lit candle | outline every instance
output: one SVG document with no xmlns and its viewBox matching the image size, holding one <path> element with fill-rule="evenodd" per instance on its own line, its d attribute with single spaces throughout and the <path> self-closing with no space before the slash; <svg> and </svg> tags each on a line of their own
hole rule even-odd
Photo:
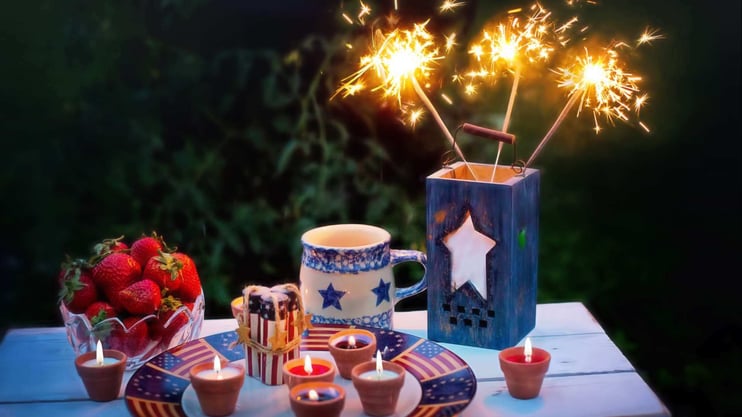
<svg viewBox="0 0 742 417">
<path fill-rule="evenodd" d="M 91 359 L 86 361 L 81 364 L 84 366 L 97 366 L 112 365 L 116 363 L 120 360 L 112 357 L 104 357 L 102 345 L 99 339 L 96 346 L 96 355 L 95 359 Z"/>
<path fill-rule="evenodd" d="M 291 388 L 296 385 L 301 383 L 315 381 L 324 381 L 333 382 L 335 374 L 335 368 L 332 362 L 322 359 L 316 358 L 312 359 L 308 354 L 303 359 L 299 358 L 286 362 L 283 366 L 283 379 L 287 385 Z"/>
<path fill-rule="evenodd" d="M 119 393 L 124 371 L 126 367 L 127 357 L 123 352 L 112 350 L 103 350 L 101 342 L 98 341 L 95 352 L 87 352 L 82 354 L 75 359 L 75 364 L 78 374 L 82 379 L 90 399 L 97 401 L 110 401 L 117 398 Z"/>
<path fill-rule="evenodd" d="M 346 379 L 351 379 L 351 372 L 353 367 L 363 362 L 367 362 L 372 359 L 377 347 L 375 335 L 368 331 L 360 329 L 348 329 L 337 332 L 328 339 L 328 349 L 333 358 L 341 376 Z"/>
<path fill-rule="evenodd" d="M 331 382 L 325 381 L 317 381 L 298 384 L 289 390 L 289 395 L 291 409 L 297 417 L 334 417 L 339 416 L 344 406 L 346 393 L 343 388 Z"/>
<path fill-rule="evenodd" d="M 375 362 L 375 370 L 368 371 L 361 374 L 360 377 L 366 379 L 380 380 L 393 379 L 398 377 L 397 373 L 390 370 L 384 369 L 381 354 L 381 352 L 377 350 Z"/>
<path fill-rule="evenodd" d="M 544 377 L 549 367 L 551 356 L 547 351 L 532 346 L 530 338 L 526 338 L 525 345 L 508 348 L 501 351 L 499 355 L 500 366 L 503 372 L 508 391 L 512 397 L 522 399 L 529 399 L 538 396 L 543 382 Z"/>
<path fill-rule="evenodd" d="M 365 413 L 372 416 L 386 416 L 394 413 L 401 388 L 404 384 L 405 372 L 404 367 L 392 362 L 382 361 L 381 352 L 377 350 L 376 361 L 366 361 L 355 366 L 350 374 L 354 387 L 357 391 Z"/>
<path fill-rule="evenodd" d="M 233 366 L 228 366 L 222 367 L 218 356 L 215 356 L 213 363 L 201 363 L 194 366 L 190 369 L 190 377 L 191 383 L 196 393 L 199 403 L 204 414 L 208 416 L 225 416 L 233 413 L 235 409 L 240 390 L 244 382 L 244 370 Z"/>
</svg>

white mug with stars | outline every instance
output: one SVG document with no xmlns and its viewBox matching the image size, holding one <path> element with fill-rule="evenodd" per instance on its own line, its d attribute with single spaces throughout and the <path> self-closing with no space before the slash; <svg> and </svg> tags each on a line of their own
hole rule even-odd
<svg viewBox="0 0 742 417">
<path fill-rule="evenodd" d="M 426 266 L 426 255 L 420 251 L 390 249 L 390 233 L 379 227 L 361 224 L 335 224 L 312 229 L 304 233 L 301 238 L 303 249 L 300 273 L 300 288 L 306 312 L 312 314 L 312 323 L 350 324 L 391 329 L 394 306 L 400 300 L 422 292 L 427 286 L 425 274 L 416 284 L 405 288 L 396 288 L 392 267 L 401 262 L 414 261 Z"/>
</svg>

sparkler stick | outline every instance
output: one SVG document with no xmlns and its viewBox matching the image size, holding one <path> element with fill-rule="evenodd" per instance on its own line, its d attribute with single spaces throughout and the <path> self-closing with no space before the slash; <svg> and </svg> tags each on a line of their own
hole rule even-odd
<svg viewBox="0 0 742 417">
<path fill-rule="evenodd" d="M 557 118 L 555 122 L 546 134 L 532 154 L 524 165 L 524 169 L 528 167 L 538 155 L 546 144 L 550 139 L 556 131 L 574 105 L 577 103 L 579 96 L 578 94 L 573 94 L 568 101 Z"/>
<path fill-rule="evenodd" d="M 446 138 L 448 139 L 455 151 L 465 164 L 469 172 L 475 180 L 478 180 L 477 176 L 465 158 L 461 150 L 450 132 L 445 125 L 439 114 L 432 103 L 428 98 L 422 89 L 415 77 L 410 77 L 411 83 L 417 95 L 432 115 L 434 119 Z"/>
<path fill-rule="evenodd" d="M 520 76 L 520 65 L 516 65 L 515 73 L 507 108 L 505 116 L 502 127 L 502 132 L 507 133 L 514 102 L 518 87 Z M 494 166 L 491 177 L 490 182 L 495 182 L 495 175 L 497 167 L 503 146 L 504 142 L 499 142 L 498 149 Z"/>
</svg>

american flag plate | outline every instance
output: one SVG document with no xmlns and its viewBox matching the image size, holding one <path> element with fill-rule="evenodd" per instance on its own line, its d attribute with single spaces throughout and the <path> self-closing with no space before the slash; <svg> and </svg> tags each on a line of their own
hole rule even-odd
<svg viewBox="0 0 742 417">
<path fill-rule="evenodd" d="M 459 414 L 474 399 L 477 383 L 473 371 L 460 357 L 434 342 L 413 335 L 386 329 L 355 326 L 372 332 L 376 335 L 378 348 L 383 351 L 383 359 L 397 363 L 406 369 L 407 375 L 394 416 L 420 417 L 451 416 Z M 188 377 L 189 369 L 199 363 L 211 361 L 216 354 L 223 362 L 244 362 L 244 348 L 240 346 L 229 348 L 238 335 L 231 331 L 213 335 L 188 342 L 160 354 L 141 366 L 131 377 L 125 391 L 125 401 L 130 412 L 136 417 L 199 417 L 203 415 Z M 252 377 L 246 376 L 234 416 L 257 417 L 293 417 L 289 404 L 287 386 L 269 386 Z M 332 360 L 327 348 L 327 340 L 333 333 L 348 327 L 344 325 L 317 325 L 303 334 L 301 345 L 302 357 L 306 355 Z M 336 375 L 334 382 L 346 388 L 346 403 L 341 417 L 365 416 L 352 383 Z"/>
</svg>

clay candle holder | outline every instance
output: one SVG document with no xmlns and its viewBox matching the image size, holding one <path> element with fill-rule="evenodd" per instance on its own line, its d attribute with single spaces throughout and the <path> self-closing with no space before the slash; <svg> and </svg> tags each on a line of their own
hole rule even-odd
<svg viewBox="0 0 742 417">
<path fill-rule="evenodd" d="M 351 373 L 353 368 L 360 363 L 373 360 L 373 356 L 377 346 L 375 335 L 369 331 L 358 329 L 349 329 L 338 332 L 329 338 L 328 343 L 328 349 L 332 356 L 337 366 L 339 374 L 346 379 L 351 379 Z"/>
<path fill-rule="evenodd" d="M 544 377 L 549 367 L 551 356 L 547 351 L 539 348 L 532 348 L 530 338 L 527 337 L 525 347 L 518 346 L 505 349 L 500 352 L 499 357 L 500 366 L 503 372 L 508 390 L 512 397 L 520 399 L 530 399 L 538 396 L 543 382 Z"/>
<path fill-rule="evenodd" d="M 297 417 L 335 417 L 339 416 L 344 406 L 346 393 L 344 389 L 338 385 L 324 381 L 310 382 L 299 384 L 290 389 L 290 402 L 291 408 Z"/>
<path fill-rule="evenodd" d="M 100 341 L 98 341 L 96 352 L 87 352 L 82 354 L 76 358 L 75 363 L 77 371 L 83 382 L 90 399 L 94 401 L 105 402 L 113 400 L 118 397 L 124 372 L 126 367 L 127 357 L 123 352 L 115 350 L 103 349 Z"/>
<path fill-rule="evenodd" d="M 241 388 L 244 382 L 244 370 L 233 366 L 227 366 L 222 369 L 218 356 L 215 356 L 213 364 L 209 362 L 196 365 L 190 369 L 190 377 L 191 383 L 197 395 L 199 403 L 204 414 L 211 417 L 221 417 L 229 415 L 234 412 Z"/>
<path fill-rule="evenodd" d="M 335 367 L 332 362 L 318 358 L 310 358 L 308 355 L 303 358 L 299 358 L 289 361 L 284 364 L 282 369 L 283 375 L 283 380 L 290 390 L 295 386 L 302 383 L 313 382 L 333 382 L 335 375 Z"/>
<path fill-rule="evenodd" d="M 370 361 L 359 364 L 354 367 L 351 373 L 353 384 L 359 396 L 364 411 L 367 415 L 377 417 L 390 415 L 395 412 L 400 391 L 404 384 L 405 374 L 404 368 L 394 363 L 381 360 L 381 353 L 377 351 L 376 361 Z"/>
</svg>

